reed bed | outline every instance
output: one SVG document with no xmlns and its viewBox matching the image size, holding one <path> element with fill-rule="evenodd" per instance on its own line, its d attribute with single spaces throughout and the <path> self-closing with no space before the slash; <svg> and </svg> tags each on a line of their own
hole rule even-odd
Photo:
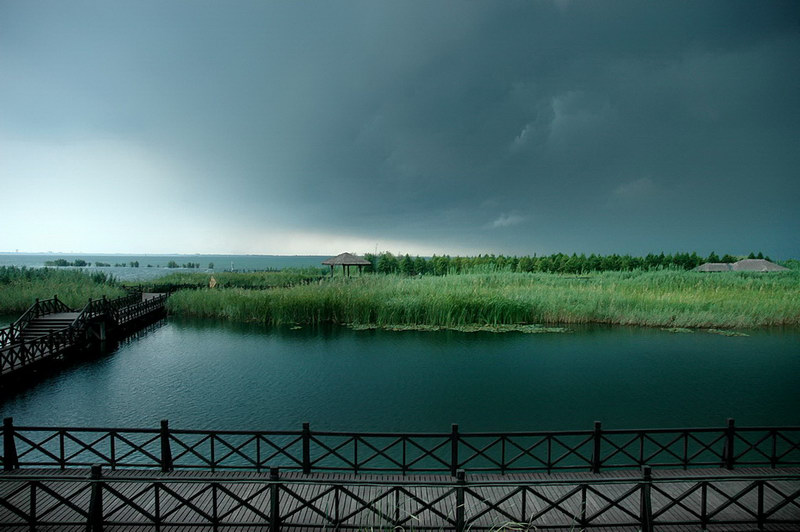
<svg viewBox="0 0 800 532">
<path fill-rule="evenodd" d="M 23 312 L 31 306 L 36 298 L 47 299 L 57 295 L 64 303 L 73 308 L 82 308 L 89 298 L 110 297 L 117 297 L 125 294 L 112 277 L 101 272 L 89 273 L 78 270 L 51 269 L 51 268 L 0 267 L 0 313 L 10 314 Z"/>
<path fill-rule="evenodd" d="M 277 271 L 255 272 L 244 273 L 232 272 L 207 273 L 197 272 L 176 272 L 157 279 L 151 283 L 162 287 L 173 286 L 183 286 L 190 285 L 198 287 L 208 287 L 213 277 L 217 288 L 239 288 L 262 289 L 291 286 L 313 282 L 323 277 L 324 270 L 317 268 L 293 268 Z M 134 286 L 139 283 L 129 283 Z"/>
<path fill-rule="evenodd" d="M 557 274 L 497 272 L 452 275 L 441 277 L 406 277 L 394 275 L 368 275 L 353 279 L 337 279 L 267 291 L 236 288 L 181 291 L 169 298 L 168 309 L 173 314 L 272 324 L 316 324 L 326 322 L 357 325 L 453 327 L 523 324 L 561 324 L 600 323 L 668 327 L 739 328 L 800 325 L 800 271 L 771 274 L 729 272 L 718 274 L 664 270 L 660 271 L 606 272 L 577 277 Z"/>
</svg>

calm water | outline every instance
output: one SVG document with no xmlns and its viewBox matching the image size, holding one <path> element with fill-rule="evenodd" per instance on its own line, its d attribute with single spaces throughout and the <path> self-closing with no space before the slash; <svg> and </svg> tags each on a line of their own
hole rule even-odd
<svg viewBox="0 0 800 532">
<path fill-rule="evenodd" d="M 170 319 L 100 359 L 79 363 L 4 400 L 2 411 L 20 424 L 120 426 L 156 426 L 165 417 L 177 428 L 297 429 L 304 420 L 319 430 L 447 431 L 454 421 L 465 431 L 490 430 L 587 429 L 597 419 L 610 428 L 697 426 L 720 426 L 731 416 L 741 425 L 800 425 L 800 330 L 752 332 L 751 336 L 731 338 L 704 333 L 674 334 L 654 329 L 595 327 L 576 329 L 574 333 L 535 335 L 353 331 L 341 328 L 292 330 Z"/>
<path fill-rule="evenodd" d="M 87 267 L 82 269 L 89 272 L 100 271 L 124 281 L 148 281 L 177 271 L 208 272 L 228 270 L 245 271 L 309 267 L 322 267 L 320 262 L 330 257 L 324 256 L 237 255 L 101 255 L 79 254 L 46 254 L 0 253 L 0 266 L 35 267 L 45 267 L 45 262 L 63 259 L 73 263 L 76 259 L 82 259 L 92 264 L 97 262 L 110 263 L 111 267 Z M 169 261 L 174 261 L 179 264 L 200 263 L 200 269 L 166 268 Z M 134 261 L 139 261 L 140 267 L 116 267 L 115 264 L 129 264 Z"/>
</svg>

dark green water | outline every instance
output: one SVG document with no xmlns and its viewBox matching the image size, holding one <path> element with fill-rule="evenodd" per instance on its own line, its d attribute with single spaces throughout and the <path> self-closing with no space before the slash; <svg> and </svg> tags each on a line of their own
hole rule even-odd
<svg viewBox="0 0 800 532">
<path fill-rule="evenodd" d="M 3 400 L 3 416 L 13 416 L 17 424 L 155 427 L 165 417 L 177 428 L 261 429 L 296 429 L 306 420 L 317 430 L 448 431 L 451 423 L 460 423 L 462 431 L 588 429 L 596 419 L 609 428 L 636 428 L 723 425 L 727 417 L 734 417 L 738 425 L 800 425 L 800 331 L 755 331 L 748 337 L 727 337 L 705 333 L 675 334 L 655 329 L 611 327 L 575 328 L 571 334 L 492 334 L 488 333 L 355 331 L 339 328 L 289 330 L 171 319 L 102 358 L 76 364 Z"/>
</svg>

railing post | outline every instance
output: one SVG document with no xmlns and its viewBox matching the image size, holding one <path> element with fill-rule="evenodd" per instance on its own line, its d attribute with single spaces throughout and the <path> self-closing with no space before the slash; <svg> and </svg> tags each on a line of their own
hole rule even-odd
<svg viewBox="0 0 800 532">
<path fill-rule="evenodd" d="M 103 512 L 102 489 L 102 483 L 100 480 L 102 476 L 102 465 L 92 465 L 90 474 L 91 486 L 90 504 L 87 527 L 88 532 L 101 532 L 103 529 Z"/>
<path fill-rule="evenodd" d="M 3 446 L 4 450 L 3 457 L 3 469 L 6 471 L 10 471 L 19 468 L 19 462 L 15 442 L 15 431 L 13 425 L 13 417 L 5 417 L 3 423 Z"/>
<path fill-rule="evenodd" d="M 280 529 L 280 517 L 279 498 L 280 484 L 277 482 L 279 478 L 279 469 L 276 467 L 270 467 L 270 481 L 272 481 L 270 485 L 270 519 L 269 532 L 278 532 Z"/>
<path fill-rule="evenodd" d="M 735 427 L 734 418 L 728 418 L 727 422 L 725 446 L 725 450 L 723 454 L 725 468 L 731 470 L 734 468 L 734 460 L 735 462 L 734 449 Z"/>
<path fill-rule="evenodd" d="M 161 468 L 162 472 L 169 472 L 174 470 L 170 444 L 169 425 L 168 420 L 161 420 L 160 436 L 161 446 Z"/>
<path fill-rule="evenodd" d="M 702 530 L 705 530 L 708 522 L 708 499 L 707 495 L 708 489 L 708 481 L 701 481 L 701 497 L 700 520 L 700 525 Z"/>
<path fill-rule="evenodd" d="M 602 426 L 600 421 L 594 421 L 593 444 L 592 463 L 591 465 L 593 473 L 599 473 L 601 466 L 601 452 L 602 430 Z"/>
<path fill-rule="evenodd" d="M 465 490 L 464 486 L 466 485 L 465 472 L 463 469 L 459 469 L 456 473 L 457 482 L 456 493 L 456 532 L 463 532 L 465 529 Z"/>
<path fill-rule="evenodd" d="M 642 468 L 643 474 L 643 479 L 641 485 L 640 514 L 642 532 L 653 532 L 653 523 L 651 497 L 652 475 L 652 471 L 650 466 L 645 466 Z"/>
<path fill-rule="evenodd" d="M 36 532 L 37 524 L 37 501 L 36 490 L 38 483 L 34 481 L 29 483 L 30 488 L 29 495 L 29 528 L 30 532 Z"/>
<path fill-rule="evenodd" d="M 458 460 L 459 434 L 459 428 L 458 424 L 453 423 L 451 427 L 451 437 L 450 435 L 451 443 L 451 475 L 456 477 L 459 463 Z"/>
<path fill-rule="evenodd" d="M 306 421 L 302 426 L 302 465 L 304 474 L 310 474 L 311 470 L 310 447 L 310 424 Z"/>
</svg>

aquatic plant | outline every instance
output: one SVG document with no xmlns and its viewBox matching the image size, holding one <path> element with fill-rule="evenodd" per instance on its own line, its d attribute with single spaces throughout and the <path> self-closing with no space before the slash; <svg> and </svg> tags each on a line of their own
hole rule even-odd
<svg viewBox="0 0 800 532">
<path fill-rule="evenodd" d="M 547 324 L 598 323 L 653 326 L 669 328 L 736 328 L 781 325 L 800 325 L 800 272 L 788 272 L 778 275 L 739 272 L 717 275 L 671 270 L 658 271 L 606 272 L 579 277 L 554 274 L 498 272 L 491 273 L 412 277 L 393 275 L 367 275 L 350 280 L 338 279 L 265 291 L 240 288 L 184 291 L 174 294 L 167 305 L 171 314 L 213 317 L 239 321 L 273 324 L 310 324 L 326 322 L 361 325 L 396 326 L 418 325 L 448 327 Z"/>
<path fill-rule="evenodd" d="M 51 298 L 55 295 L 73 309 L 83 307 L 89 298 L 98 298 L 103 296 L 116 297 L 126 294 L 124 290 L 119 287 L 114 277 L 101 272 L 88 273 L 80 270 L 43 268 L 9 267 L 0 267 L 0 312 L 7 313 L 23 312 L 38 298 L 42 299 Z"/>
</svg>

